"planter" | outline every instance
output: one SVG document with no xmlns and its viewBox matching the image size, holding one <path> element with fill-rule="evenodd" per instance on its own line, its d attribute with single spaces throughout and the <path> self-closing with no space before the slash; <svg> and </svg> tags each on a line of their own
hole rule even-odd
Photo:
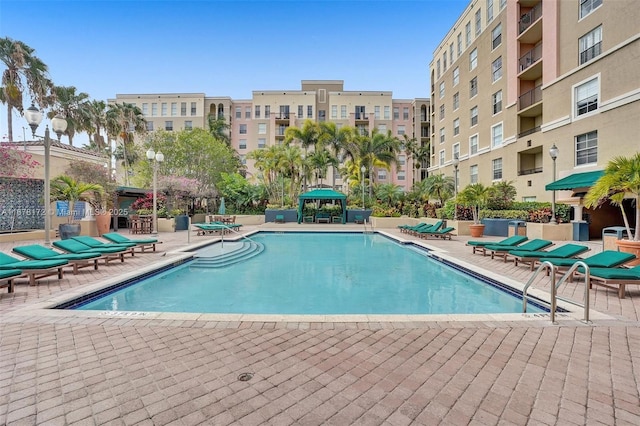
<svg viewBox="0 0 640 426">
<path fill-rule="evenodd" d="M 100 214 L 95 215 L 95 219 L 96 223 L 98 236 L 102 236 L 104 234 L 109 232 L 111 225 L 111 212 Z"/>
<path fill-rule="evenodd" d="M 469 225 L 469 226 L 471 237 L 475 238 L 482 237 L 484 232 L 485 226 L 486 225 L 480 224 L 471 224 L 473 225 Z"/>
<path fill-rule="evenodd" d="M 173 218 L 158 218 L 157 221 L 157 228 L 158 232 L 174 232 L 175 230 L 175 222 Z"/>
<path fill-rule="evenodd" d="M 624 265 L 633 266 L 640 265 L 640 241 L 624 240 L 617 240 L 616 245 L 618 246 L 618 250 L 622 252 L 631 253 L 635 255 L 637 259 L 627 263 Z"/>
<path fill-rule="evenodd" d="M 69 239 L 73 237 L 79 236 L 81 232 L 81 224 L 77 223 L 68 224 L 70 223 L 59 224 L 59 234 L 61 239 Z"/>
</svg>

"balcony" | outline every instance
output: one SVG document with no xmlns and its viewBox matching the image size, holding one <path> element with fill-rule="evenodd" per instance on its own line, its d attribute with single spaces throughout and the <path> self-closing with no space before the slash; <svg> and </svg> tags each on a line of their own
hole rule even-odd
<svg viewBox="0 0 640 426">
<path fill-rule="evenodd" d="M 542 23 L 541 19 L 542 15 L 542 2 L 540 2 L 530 10 L 522 15 L 519 21 L 519 35 L 518 39 L 522 43 L 534 44 L 542 39 Z"/>
<path fill-rule="evenodd" d="M 532 174 L 541 173 L 543 172 L 543 168 L 541 167 L 536 167 L 538 168 L 528 169 L 518 170 L 518 176 L 528 175 Z"/>
<path fill-rule="evenodd" d="M 533 134 L 540 131 L 541 129 L 540 125 L 532 128 L 524 130 L 516 136 L 519 138 L 522 138 L 529 135 Z"/>
<path fill-rule="evenodd" d="M 522 80 L 536 80 L 542 76 L 542 64 L 540 60 L 542 57 L 542 43 L 540 43 L 519 58 L 519 78 Z"/>
<path fill-rule="evenodd" d="M 290 119 L 290 114 L 286 113 L 287 114 L 280 114 L 275 117 L 276 122 L 281 121 L 289 121 Z"/>
<path fill-rule="evenodd" d="M 533 89 L 523 94 L 519 98 L 519 114 L 526 116 L 535 116 L 540 115 L 541 109 L 542 93 L 541 86 L 538 86 Z M 540 112 L 531 110 L 532 105 L 533 106 L 537 104 L 541 104 L 539 106 Z M 527 114 L 524 114 L 526 109 Z"/>
<path fill-rule="evenodd" d="M 368 114 L 361 112 L 357 112 L 353 115 L 355 116 L 355 121 L 368 121 L 369 119 L 369 114 Z"/>
</svg>

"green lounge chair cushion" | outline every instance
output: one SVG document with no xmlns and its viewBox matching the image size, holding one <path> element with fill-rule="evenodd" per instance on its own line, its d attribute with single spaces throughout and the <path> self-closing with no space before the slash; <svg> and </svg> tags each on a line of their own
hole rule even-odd
<svg viewBox="0 0 640 426">
<path fill-rule="evenodd" d="M 468 241 L 466 245 L 485 247 L 483 246 L 491 245 L 512 246 L 514 247 L 522 243 L 528 239 L 526 236 L 513 236 L 497 242 L 493 241 Z"/>
<path fill-rule="evenodd" d="M 71 260 L 85 260 L 100 257 L 100 253 L 61 253 L 46 247 L 37 244 L 35 245 L 18 246 L 13 248 L 13 251 L 28 258 L 38 260 L 60 259 Z"/>
<path fill-rule="evenodd" d="M 510 251 L 509 254 L 513 256 L 525 258 L 529 257 L 535 259 L 548 257 L 557 258 L 569 258 L 574 257 L 589 250 L 589 247 L 583 245 L 573 244 L 566 244 L 548 251 L 521 251 L 517 249 Z"/>
<path fill-rule="evenodd" d="M 4 279 L 13 277 L 18 276 L 22 274 L 22 271 L 17 269 L 7 269 L 5 270 L 0 270 L 0 279 Z"/>
<path fill-rule="evenodd" d="M 510 252 L 516 250 L 528 251 L 532 251 L 541 250 L 553 244 L 553 242 L 548 240 L 538 239 L 534 239 L 514 248 L 512 247 L 507 247 L 500 245 L 489 245 L 485 246 L 486 249 L 492 251 L 503 251 Z"/>
<path fill-rule="evenodd" d="M 53 245 L 65 251 L 72 253 L 90 253 L 111 254 L 120 253 L 127 249 L 121 247 L 112 247 L 96 248 L 92 248 L 78 241 L 71 239 L 65 239 L 67 240 L 54 241 Z"/>
<path fill-rule="evenodd" d="M 149 244 L 156 243 L 159 241 L 155 238 L 141 238 L 131 239 L 127 237 L 117 233 L 106 233 L 101 236 L 106 239 L 115 243 L 119 243 L 132 242 L 138 244 Z"/>
<path fill-rule="evenodd" d="M 4 253 L 0 253 L 0 269 L 6 270 L 11 269 L 47 269 L 62 266 L 68 264 L 68 261 L 63 259 L 57 260 L 21 260 Z"/>
<path fill-rule="evenodd" d="M 124 249 L 137 246 L 136 244 L 131 242 L 123 243 L 105 243 L 98 240 L 92 237 L 88 236 L 77 236 L 71 238 L 93 248 L 112 247 L 120 247 Z"/>
<path fill-rule="evenodd" d="M 635 254 L 608 250 L 607 250 L 583 259 L 578 259 L 574 258 L 570 259 L 546 258 L 544 260 L 549 262 L 556 266 L 560 266 L 564 267 L 571 266 L 576 263 L 574 262 L 581 261 L 590 267 L 596 267 L 609 268 L 617 266 L 636 258 Z"/>
<path fill-rule="evenodd" d="M 623 280 L 627 279 L 632 280 L 640 280 L 640 265 L 634 267 L 629 269 L 623 268 L 602 268 L 598 267 L 590 268 L 590 274 L 593 276 L 602 278 L 606 279 L 619 280 Z M 583 267 L 578 269 L 584 269 Z"/>
</svg>

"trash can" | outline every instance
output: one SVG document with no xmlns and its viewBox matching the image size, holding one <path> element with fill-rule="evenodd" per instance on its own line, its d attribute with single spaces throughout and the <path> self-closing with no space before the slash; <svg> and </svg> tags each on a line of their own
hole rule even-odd
<svg viewBox="0 0 640 426">
<path fill-rule="evenodd" d="M 510 221 L 508 225 L 508 236 L 526 236 L 526 222 L 522 221 Z"/>
<path fill-rule="evenodd" d="M 603 228 L 602 232 L 603 250 L 612 250 L 616 251 L 619 249 L 614 241 L 629 237 L 627 233 L 626 227 L 618 226 L 613 227 L 609 227 Z M 632 228 L 630 232 L 635 232 Z"/>
<path fill-rule="evenodd" d="M 188 230 L 189 228 L 189 216 L 185 215 L 180 215 L 175 217 L 175 230 L 177 231 L 184 230 Z"/>
<path fill-rule="evenodd" d="M 572 222 L 573 228 L 573 241 L 589 241 L 589 223 L 585 221 L 578 222 Z"/>
</svg>

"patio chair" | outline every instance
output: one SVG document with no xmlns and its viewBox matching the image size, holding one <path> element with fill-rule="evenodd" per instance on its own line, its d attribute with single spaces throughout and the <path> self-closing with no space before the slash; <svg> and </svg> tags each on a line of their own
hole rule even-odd
<svg viewBox="0 0 640 426">
<path fill-rule="evenodd" d="M 92 248 L 98 248 L 96 249 L 105 248 L 118 248 L 122 250 L 125 250 L 133 256 L 135 255 L 133 248 L 137 245 L 131 242 L 125 243 L 114 243 L 112 242 L 106 243 L 89 236 L 75 236 L 77 237 L 72 237 L 72 239 L 88 246 Z"/>
<path fill-rule="evenodd" d="M 453 227 L 446 227 L 439 230 L 431 231 L 419 234 L 421 238 L 425 238 L 426 239 L 430 236 L 432 236 L 438 238 L 446 239 L 451 240 L 452 234 L 452 232 L 456 229 Z"/>
<path fill-rule="evenodd" d="M 279 214 L 275 216 L 275 218 L 274 222 L 277 223 L 285 223 L 284 215 L 280 214 Z"/>
<path fill-rule="evenodd" d="M 439 231 L 442 226 L 444 222 L 444 221 L 440 220 L 433 224 L 424 226 L 414 229 L 408 231 L 408 233 L 412 235 L 421 237 L 424 234 L 426 234 Z"/>
<path fill-rule="evenodd" d="M 18 269 L 28 276 L 30 285 L 35 285 L 37 280 L 53 275 L 57 275 L 59 280 L 64 277 L 63 270 L 64 266 L 70 266 L 67 260 L 60 259 L 58 260 L 21 260 L 7 254 L 0 252 L 0 270 L 14 270 Z"/>
<path fill-rule="evenodd" d="M 491 251 L 491 259 L 494 259 L 496 255 L 498 256 L 502 256 L 504 262 L 508 261 L 507 260 L 507 256 L 509 252 L 514 250 L 525 251 L 534 251 L 543 250 L 553 245 L 552 241 L 541 239 L 535 239 L 527 241 L 523 244 L 518 246 L 514 249 L 498 245 L 489 245 L 484 247 L 485 251 Z"/>
<path fill-rule="evenodd" d="M 620 299 L 625 298 L 625 285 L 640 285 L 640 265 L 628 269 L 616 267 L 612 268 L 606 268 L 594 267 L 589 269 L 590 274 L 589 287 L 590 289 L 594 284 L 611 289 L 616 290 Z"/>
<path fill-rule="evenodd" d="M 505 247 L 515 247 L 520 244 L 521 244 L 529 239 L 525 236 L 519 236 L 515 235 L 517 236 L 512 236 L 500 241 L 469 241 L 465 244 L 473 247 L 473 254 L 475 254 L 478 250 L 482 251 L 484 256 L 485 252 L 484 247 L 488 245 L 499 245 Z"/>
<path fill-rule="evenodd" d="M 66 260 L 73 265 L 73 273 L 77 275 L 79 268 L 89 267 L 93 266 L 94 270 L 98 270 L 98 261 L 101 256 L 99 253 L 64 253 L 58 252 L 42 245 L 34 244 L 35 245 L 15 246 L 12 251 L 26 258 L 33 260 L 56 260 L 61 259 Z"/>
<path fill-rule="evenodd" d="M 213 234 L 217 232 L 221 233 L 221 234 L 225 232 L 228 228 L 228 226 L 218 222 L 213 222 L 209 223 L 201 223 L 191 224 L 197 229 L 197 235 L 204 235 Z"/>
<path fill-rule="evenodd" d="M 580 259 L 578 258 L 545 258 L 543 261 L 549 262 L 555 266 L 557 273 L 563 273 L 572 267 L 576 262 L 581 261 L 591 268 L 613 268 L 636 259 L 635 255 L 631 253 L 622 252 L 610 250 L 606 250 L 588 257 Z M 574 277 L 570 277 L 570 281 Z"/>
<path fill-rule="evenodd" d="M 533 251 L 521 251 L 516 248 L 507 253 L 506 258 L 510 256 L 514 258 L 514 264 L 516 267 L 520 263 L 529 263 L 532 272 L 537 261 L 542 261 L 548 258 L 564 258 L 566 259 L 573 258 L 590 250 L 589 246 L 569 243 L 548 251 L 539 250 Z"/>
<path fill-rule="evenodd" d="M 364 217 L 361 215 L 355 215 L 354 218 L 354 223 L 359 224 L 364 224 Z"/>
<path fill-rule="evenodd" d="M 8 287 L 8 293 L 14 293 L 14 279 L 24 275 L 21 270 L 15 269 L 9 269 L 7 270 L 0 270 L 0 287 Z"/>
<path fill-rule="evenodd" d="M 73 239 L 66 239 L 52 242 L 54 246 L 68 253 L 97 253 L 101 255 L 101 258 L 105 260 L 105 264 L 108 264 L 110 260 L 120 259 L 121 262 L 124 262 L 124 255 L 132 251 L 130 248 L 123 249 L 122 247 L 109 247 L 93 248 Z"/>
<path fill-rule="evenodd" d="M 102 235 L 102 237 L 109 241 L 116 243 L 135 243 L 137 248 L 141 248 L 141 252 L 145 252 L 145 248 L 151 248 L 155 253 L 156 249 L 156 244 L 163 243 L 156 238 L 141 238 L 131 239 L 121 234 L 113 232 L 115 233 L 107 233 Z"/>
</svg>

